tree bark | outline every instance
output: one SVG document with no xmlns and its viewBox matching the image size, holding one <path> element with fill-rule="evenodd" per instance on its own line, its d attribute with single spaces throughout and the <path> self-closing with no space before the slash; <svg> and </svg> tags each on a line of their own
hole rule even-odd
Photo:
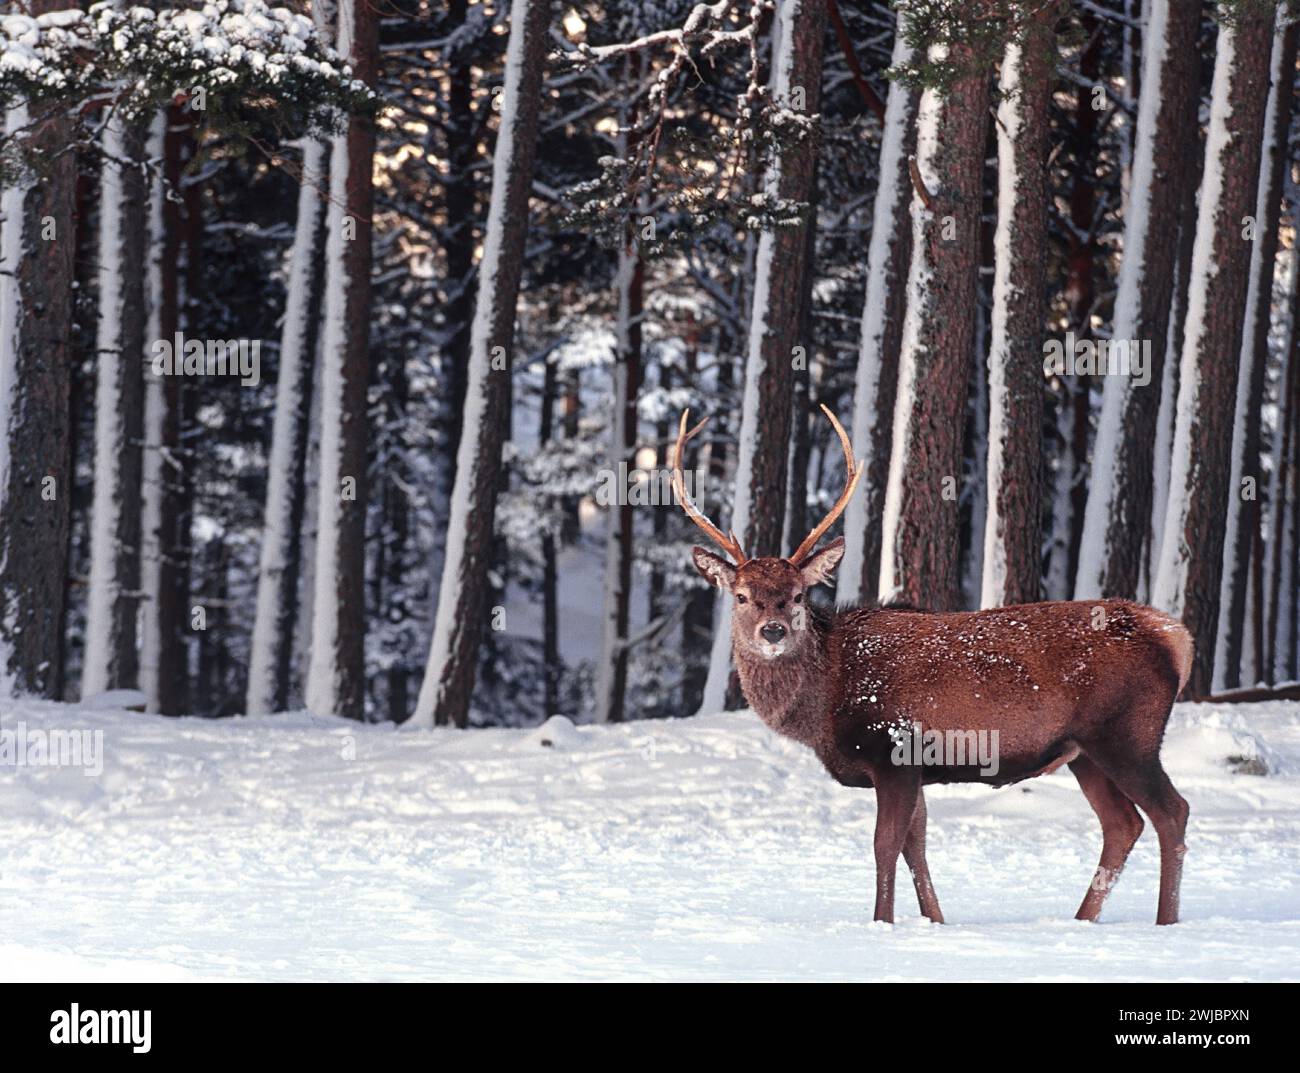
<svg viewBox="0 0 1300 1073">
<path fill-rule="evenodd" d="M 731 526 L 749 557 L 781 555 L 787 475 L 794 348 L 799 342 L 800 293 L 805 269 L 806 247 L 805 229 L 816 225 L 810 215 L 799 226 L 764 230 L 759 238 L 745 373 L 744 399 L 739 436 L 736 497 Z M 776 105 L 793 111 L 802 90 L 804 116 L 815 116 L 819 107 L 823 40 L 826 16 L 825 0 L 780 0 L 775 16 L 772 91 Z M 801 140 L 781 151 L 766 181 L 766 193 L 771 197 L 808 203 L 812 193 L 817 143 L 813 131 L 807 131 Z"/>
<path fill-rule="evenodd" d="M 744 368 L 734 498 L 730 524 L 748 557 L 782 555 L 787 476 L 794 348 L 798 341 L 800 292 L 806 252 L 804 229 L 816 223 L 807 217 L 799 225 L 763 231 L 757 243 L 750 305 L 748 342 Z M 774 15 L 771 85 L 773 99 L 781 107 L 792 110 L 802 90 L 803 116 L 815 116 L 819 105 L 823 38 L 826 15 L 825 0 L 781 0 Z M 781 152 L 764 180 L 764 192 L 771 198 L 809 202 L 814 176 L 817 141 L 809 132 Z M 729 608 L 724 595 L 716 608 L 714 638 L 702 705 L 715 711 L 739 701 L 738 678 L 729 672 L 732 645 Z"/>
<path fill-rule="evenodd" d="M 38 178 L 18 180 L 4 191 L 0 206 L 4 219 L 0 243 L 0 448 L 0 697 L 28 694 L 59 700 L 62 679 L 64 586 L 73 484 L 70 459 L 70 387 L 75 178 L 75 156 L 69 147 L 69 122 L 55 113 L 16 105 L 4 117 L 10 136 L 36 119 L 28 146 L 45 159 L 48 170 Z M 62 6 L 56 0 L 35 0 L 33 15 Z"/>
<path fill-rule="evenodd" d="M 1180 222 L 1189 189 L 1193 189 L 1198 151 L 1196 129 L 1199 100 L 1199 57 L 1196 46 L 1201 17 L 1200 4 L 1168 0 L 1152 0 L 1144 43 L 1144 61 L 1133 174 L 1111 340 L 1150 347 L 1148 382 L 1140 384 L 1131 376 L 1112 375 L 1105 379 L 1075 590 L 1075 598 L 1135 597 L 1140 580 L 1146 534 L 1144 520 L 1151 512 L 1155 438 L 1170 314 L 1176 276 Z"/>
<path fill-rule="evenodd" d="M 491 202 L 472 331 L 465 418 L 451 505 L 448 542 L 428 663 L 414 716 L 420 723 L 467 725 L 486 602 L 506 409 L 510 391 L 510 361 L 524 249 L 550 11 L 548 0 L 516 0 L 512 8 L 500 128 L 495 151 Z"/>
<path fill-rule="evenodd" d="M 989 91 L 988 72 L 975 64 L 967 46 L 953 45 L 949 58 L 964 70 L 943 96 L 930 87 L 922 93 L 917 118 L 916 188 L 911 205 L 913 232 L 894 426 L 894 444 L 902 450 L 892 454 L 883 514 L 879 596 L 883 603 L 900 600 L 934 610 L 952 610 L 959 604 L 958 496 L 968 381 L 976 313 L 981 198 Z"/>
<path fill-rule="evenodd" d="M 989 362 L 988 503 L 984 536 L 981 607 L 988 607 L 1036 601 L 1040 592 L 1041 437 L 1043 410 L 1042 354 L 1046 322 L 1047 189 L 1046 168 L 1049 145 L 1049 100 L 1055 57 L 1054 8 L 1048 7 L 1026 22 L 1018 40 L 1010 42 L 1003 57 L 997 127 L 999 181 Z"/>
<path fill-rule="evenodd" d="M 634 508 L 627 500 L 626 487 L 618 478 L 623 466 L 632 470 L 637 442 L 637 398 L 642 378 L 642 334 L 644 263 L 629 234 L 619 253 L 616 285 L 618 294 L 617 339 L 612 372 L 613 387 L 608 463 L 615 475 L 614 485 L 620 493 L 617 502 L 608 506 L 603 592 L 602 639 L 595 686 L 596 722 L 619 722 L 624 721 L 629 652 L 626 643 L 629 633 L 634 527 Z"/>
<path fill-rule="evenodd" d="M 1272 9 L 1248 3 L 1220 27 L 1183 348 L 1169 500 L 1152 602 L 1182 620 L 1197 641 L 1189 695 L 1206 696 L 1211 690 L 1223 549 L 1223 528 L 1231 455 L 1231 431 L 1251 248 L 1242 238 L 1242 220 L 1255 210 L 1274 18 Z"/>
<path fill-rule="evenodd" d="M 178 526 L 182 511 L 181 444 L 181 378 L 145 374 L 141 590 L 141 690 L 146 694 L 146 711 L 172 715 L 184 713 L 185 673 L 186 586 L 179 570 L 181 536 Z M 173 128 L 179 118 L 174 109 L 164 108 L 154 116 L 147 150 L 151 160 L 159 162 L 159 171 L 151 177 L 146 285 L 148 309 L 146 349 L 161 341 L 170 343 L 179 328 L 179 279 L 180 217 L 177 200 L 180 178 L 180 136 Z"/>
<path fill-rule="evenodd" d="M 1265 136 L 1254 216 L 1256 231 L 1252 244 L 1234 416 L 1231 467 L 1229 480 L 1215 665 L 1215 692 L 1242 685 L 1243 642 L 1252 548 L 1260 525 L 1260 415 L 1264 400 L 1265 377 L 1284 172 L 1289 160 L 1289 134 L 1297 46 L 1296 23 L 1277 27 L 1273 41 L 1269 96 L 1264 123 Z"/>
<path fill-rule="evenodd" d="M 285 312 L 281 330 L 279 372 L 268 462 L 267 485 L 246 707 L 248 715 L 285 710 L 290 702 L 294 629 L 299 612 L 298 584 L 303 552 L 301 534 L 306 491 L 304 476 L 315 367 L 318 282 L 320 274 L 326 144 L 317 138 L 304 141 L 295 230 L 290 259 Z"/>
<path fill-rule="evenodd" d="M 82 681 L 82 698 L 112 689 L 137 687 L 138 672 L 136 643 L 140 569 L 144 338 L 144 252 L 147 203 L 141 169 L 142 141 L 139 129 L 112 115 L 103 130 L 100 205 L 99 298 L 93 504 L 91 513 L 90 570 L 87 600 L 87 634 Z"/>
<path fill-rule="evenodd" d="M 310 710 L 361 719 L 365 716 L 364 638 L 365 634 L 364 548 L 367 408 L 371 292 L 374 123 L 369 117 L 353 115 L 344 134 L 334 137 L 330 162 L 330 208 L 327 226 L 320 469 L 312 641 L 306 701 Z M 339 6 L 337 50 L 350 58 L 355 78 L 374 85 L 377 73 L 377 11 L 365 0 L 345 0 Z"/>
</svg>

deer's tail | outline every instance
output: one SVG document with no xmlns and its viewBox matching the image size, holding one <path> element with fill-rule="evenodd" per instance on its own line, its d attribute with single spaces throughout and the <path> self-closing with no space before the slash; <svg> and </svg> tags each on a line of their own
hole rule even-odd
<svg viewBox="0 0 1300 1073">
<path fill-rule="evenodd" d="M 1172 666 L 1178 677 L 1178 695 L 1184 689 L 1190 677 L 1195 649 L 1194 638 L 1184 624 L 1173 617 L 1152 608 L 1145 608 L 1148 624 L 1168 654 Z"/>
</svg>

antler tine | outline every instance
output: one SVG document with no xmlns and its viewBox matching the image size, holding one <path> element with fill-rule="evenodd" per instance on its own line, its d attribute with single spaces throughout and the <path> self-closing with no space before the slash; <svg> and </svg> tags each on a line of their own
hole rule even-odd
<svg viewBox="0 0 1300 1073">
<path fill-rule="evenodd" d="M 855 491 L 866 469 L 856 462 L 849 437 L 838 420 L 828 407 L 822 404 L 820 408 L 831 422 L 839 439 L 845 458 L 847 472 L 845 489 L 829 512 L 804 540 L 790 557 L 788 561 L 794 565 L 799 565 L 814 548 L 824 534 L 843 512 Z"/>
<path fill-rule="evenodd" d="M 747 561 L 739 541 L 734 536 L 728 537 L 695 507 L 686 492 L 682 468 L 682 455 L 685 444 L 697 434 L 710 418 L 706 417 L 688 431 L 689 410 L 685 410 L 681 416 L 678 435 L 673 455 L 672 472 L 672 484 L 674 492 L 688 517 L 740 566 Z"/>
</svg>

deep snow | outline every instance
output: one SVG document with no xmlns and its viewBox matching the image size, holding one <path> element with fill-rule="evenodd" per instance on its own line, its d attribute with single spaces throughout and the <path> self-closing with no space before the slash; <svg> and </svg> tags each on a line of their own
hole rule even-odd
<svg viewBox="0 0 1300 1073">
<path fill-rule="evenodd" d="M 538 730 L 406 731 L 301 715 L 206 721 L 28 702 L 0 709 L 0 731 L 103 730 L 103 774 L 0 762 L 0 979 L 614 978 L 619 979 L 1296 979 L 1300 966 L 1300 704 L 1179 705 L 1164 749 L 1168 768 L 1192 807 L 1181 926 L 1155 928 L 1157 852 L 1149 825 L 1098 926 L 1071 920 L 1101 847 L 1096 821 L 1068 772 L 998 791 L 976 786 L 930 788 L 930 858 L 948 926 L 921 921 L 903 871 L 897 926 L 871 924 L 873 793 L 839 788 L 804 749 L 773 736 L 749 713 L 603 727 L 575 727 L 559 719 Z M 1268 775 L 1234 773 L 1229 756 L 1265 763 Z"/>
</svg>

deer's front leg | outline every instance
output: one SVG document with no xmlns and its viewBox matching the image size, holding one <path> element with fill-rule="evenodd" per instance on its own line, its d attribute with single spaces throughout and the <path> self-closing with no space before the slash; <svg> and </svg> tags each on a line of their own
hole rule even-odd
<svg viewBox="0 0 1300 1073">
<path fill-rule="evenodd" d="M 893 923 L 895 879 L 898 857 L 907 839 L 920 794 L 921 781 L 919 769 L 908 767 L 892 767 L 875 774 L 878 811 L 874 842 L 876 866 L 876 900 L 874 920 Z"/>
<path fill-rule="evenodd" d="M 921 913 L 935 923 L 942 924 L 944 920 L 931 880 L 925 853 L 927 813 L 923 789 L 919 789 L 912 821 L 903 846 L 903 857 L 912 875 Z"/>
</svg>

